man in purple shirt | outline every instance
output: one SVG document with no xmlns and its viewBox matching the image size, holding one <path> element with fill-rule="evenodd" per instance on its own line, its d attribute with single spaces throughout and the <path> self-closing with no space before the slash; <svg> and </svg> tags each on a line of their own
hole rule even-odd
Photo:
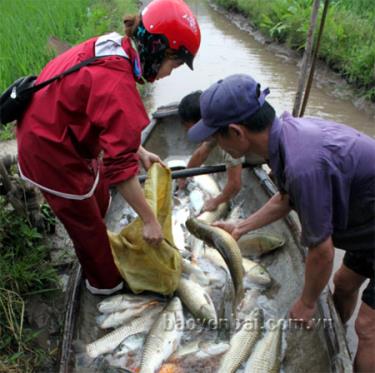
<svg viewBox="0 0 375 373">
<path fill-rule="evenodd" d="M 283 217 L 293 208 L 298 214 L 302 227 L 302 243 L 309 247 L 305 270 L 305 281 L 302 293 L 290 310 L 291 318 L 303 320 L 308 327 L 316 309 L 316 305 L 320 294 L 328 282 L 332 271 L 335 246 L 346 250 L 343 264 L 334 277 L 335 290 L 334 301 L 344 323 L 348 320 L 354 311 L 360 286 L 367 279 L 371 279 L 362 296 L 362 302 L 356 323 L 356 330 L 359 340 L 354 369 L 359 372 L 375 372 L 375 173 L 375 140 L 347 126 L 317 118 L 294 118 L 285 112 L 280 118 L 276 118 L 274 108 L 264 99 L 270 90 L 260 91 L 260 85 L 247 75 L 233 75 L 214 84 L 202 94 L 200 101 L 202 120 L 191 128 L 188 135 L 191 140 L 199 142 L 213 136 L 222 148 L 236 158 L 253 152 L 268 160 L 280 191 L 259 210 L 245 219 L 231 223 L 220 222 L 216 224 L 231 233 L 235 239 L 247 232 L 261 227 Z"/>
</svg>

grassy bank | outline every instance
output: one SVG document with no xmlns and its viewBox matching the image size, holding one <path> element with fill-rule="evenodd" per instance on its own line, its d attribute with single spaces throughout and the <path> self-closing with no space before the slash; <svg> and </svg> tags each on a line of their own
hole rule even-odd
<svg viewBox="0 0 375 373">
<path fill-rule="evenodd" d="M 367 98 L 375 102 L 375 9 L 373 0 L 331 0 L 323 37 L 319 54 L 319 58 L 325 61 L 333 70 L 338 71 L 350 83 L 363 90 Z M 303 50 L 310 19 L 312 0 L 275 0 L 271 1 L 253 0 L 216 0 L 214 1 L 228 9 L 239 11 L 247 16 L 250 22 L 264 34 L 279 42 L 284 43 L 294 49 Z"/>
<path fill-rule="evenodd" d="M 46 351 L 37 346 L 36 342 L 37 333 L 25 322 L 26 301 L 31 294 L 50 294 L 49 290 L 56 288 L 57 275 L 49 261 L 49 253 L 42 235 L 32 228 L 28 220 L 17 215 L 1 194 L 2 187 L 0 179 L 0 372 L 32 372 L 45 371 L 45 363 L 55 359 L 57 355 L 56 351 Z M 136 0 L 0 0 L 2 19 L 0 26 L 0 48 L 1 52 L 0 75 L 0 90 L 2 90 L 19 76 L 38 73 L 55 52 L 46 47 L 49 37 L 54 36 L 70 44 L 75 44 L 90 37 L 114 30 L 122 32 L 122 14 L 137 12 Z M 11 127 L 3 135 L 11 136 Z"/>
<path fill-rule="evenodd" d="M 0 6 L 2 17 L 0 24 L 0 48 L 1 52 L 0 75 L 0 91 L 4 90 L 10 83 L 21 75 L 38 74 L 42 67 L 54 56 L 54 52 L 47 46 L 49 37 L 56 37 L 70 44 L 75 44 L 88 38 L 111 31 L 123 32 L 121 19 L 125 12 L 134 13 L 137 9 L 135 0 L 21 0 L 0 0 Z"/>
<path fill-rule="evenodd" d="M 47 360 L 53 360 L 52 351 L 44 351 L 32 342 L 38 334 L 25 323 L 26 305 L 26 298 L 27 294 L 38 292 L 44 293 L 56 288 L 57 274 L 48 261 L 48 251 L 44 243 L 43 237 L 35 228 L 31 227 L 27 220 L 17 215 L 15 211 L 11 209 L 4 198 L 0 196 L 0 310 L 0 372 L 30 372 L 40 365 L 45 364 Z"/>
</svg>

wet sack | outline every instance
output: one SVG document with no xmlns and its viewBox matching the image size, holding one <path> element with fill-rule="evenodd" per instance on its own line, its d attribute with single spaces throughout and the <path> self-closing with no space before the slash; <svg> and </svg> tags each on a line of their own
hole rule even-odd
<svg viewBox="0 0 375 373">
<path fill-rule="evenodd" d="M 170 170 L 163 167 L 156 163 L 149 169 L 144 189 L 146 199 L 161 224 L 164 236 L 162 243 L 157 247 L 149 245 L 142 237 L 143 227 L 143 221 L 138 217 L 128 225 L 118 234 L 108 232 L 111 248 L 115 263 L 120 273 L 132 291 L 137 294 L 147 290 L 165 295 L 171 295 L 178 287 L 181 275 L 181 257 L 179 252 L 174 243 L 172 233 L 172 182 Z"/>
</svg>

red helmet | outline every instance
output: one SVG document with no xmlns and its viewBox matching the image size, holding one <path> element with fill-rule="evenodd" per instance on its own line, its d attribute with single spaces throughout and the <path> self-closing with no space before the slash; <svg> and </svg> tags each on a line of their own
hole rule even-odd
<svg viewBox="0 0 375 373">
<path fill-rule="evenodd" d="M 183 0 L 154 0 L 142 10 L 142 21 L 147 31 L 152 34 L 162 34 L 167 38 L 170 48 L 176 50 L 177 53 L 192 70 L 193 66 L 193 60 L 199 48 L 201 40 L 200 29 L 196 19 L 190 9 Z"/>
</svg>

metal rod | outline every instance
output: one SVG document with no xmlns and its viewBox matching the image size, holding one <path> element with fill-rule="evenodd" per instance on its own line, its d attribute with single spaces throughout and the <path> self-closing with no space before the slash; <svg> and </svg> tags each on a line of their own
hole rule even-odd
<svg viewBox="0 0 375 373">
<path fill-rule="evenodd" d="M 226 165 L 224 164 L 219 164 L 219 165 L 199 167 L 192 168 L 180 169 L 176 170 L 171 173 L 173 179 L 189 177 L 200 175 L 207 174 L 217 173 L 226 171 Z M 140 175 L 139 177 L 139 181 L 142 182 L 146 181 L 147 175 Z M 255 166 L 245 162 L 246 163 L 242 163 L 242 167 L 245 168 L 251 167 Z"/>
</svg>

